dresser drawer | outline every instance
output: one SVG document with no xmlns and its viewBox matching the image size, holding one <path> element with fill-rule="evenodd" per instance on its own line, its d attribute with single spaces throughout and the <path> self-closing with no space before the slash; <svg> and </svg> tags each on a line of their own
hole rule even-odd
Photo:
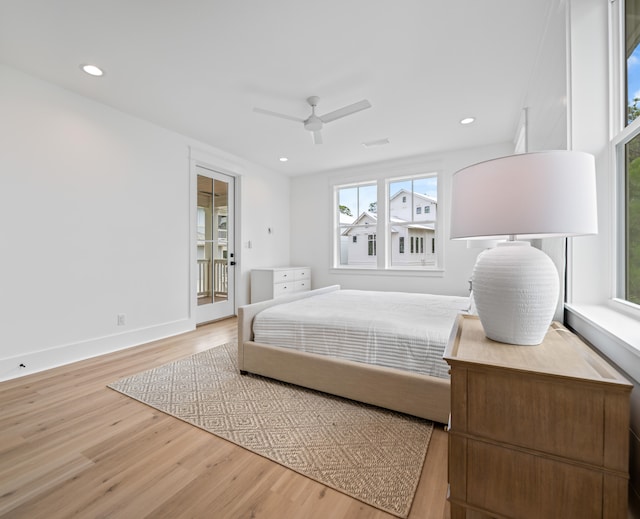
<svg viewBox="0 0 640 519">
<path fill-rule="evenodd" d="M 299 269 L 295 269 L 294 272 L 294 279 L 297 281 L 306 280 L 310 280 L 310 269 L 308 268 L 301 268 Z"/>
<path fill-rule="evenodd" d="M 274 284 L 273 289 L 273 298 L 279 297 L 295 291 L 295 282 L 292 281 L 290 282 Z"/>
<path fill-rule="evenodd" d="M 288 282 L 289 281 L 293 282 L 295 278 L 295 270 L 275 270 L 273 273 L 273 282 L 276 283 Z"/>
<path fill-rule="evenodd" d="M 310 290 L 310 281 L 308 280 L 299 280 L 294 282 L 294 287 L 295 291 L 303 291 Z"/>
</svg>

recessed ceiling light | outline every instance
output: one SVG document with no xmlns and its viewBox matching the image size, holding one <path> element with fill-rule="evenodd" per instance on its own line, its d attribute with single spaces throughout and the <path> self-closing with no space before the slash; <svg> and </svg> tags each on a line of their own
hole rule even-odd
<svg viewBox="0 0 640 519">
<path fill-rule="evenodd" d="M 473 117 L 468 117 L 461 120 L 460 119 L 460 124 L 466 125 L 469 124 L 473 123 L 475 120 L 475 118 Z"/>
<path fill-rule="evenodd" d="M 103 70 L 98 67 L 94 65 L 88 64 L 84 64 L 86 65 L 81 65 L 82 70 L 86 73 L 90 75 L 98 77 L 104 75 L 104 74 Z"/>
<path fill-rule="evenodd" d="M 282 162 L 287 162 L 288 160 L 288 158 L 286 157 L 281 157 L 278 159 Z"/>
</svg>

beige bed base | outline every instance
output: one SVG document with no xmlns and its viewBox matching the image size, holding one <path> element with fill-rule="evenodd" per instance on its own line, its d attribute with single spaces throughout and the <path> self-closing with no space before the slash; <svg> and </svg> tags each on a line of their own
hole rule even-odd
<svg viewBox="0 0 640 519">
<path fill-rule="evenodd" d="M 238 364 L 241 373 L 252 373 L 355 400 L 447 424 L 450 410 L 450 380 L 400 370 L 356 362 L 253 342 L 252 321 L 257 313 L 271 306 L 340 289 L 340 285 L 337 285 L 243 306 L 238 307 Z"/>
</svg>

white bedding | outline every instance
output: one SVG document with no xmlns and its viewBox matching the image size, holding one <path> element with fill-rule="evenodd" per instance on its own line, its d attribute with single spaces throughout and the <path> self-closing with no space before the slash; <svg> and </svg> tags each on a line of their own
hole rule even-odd
<svg viewBox="0 0 640 519">
<path fill-rule="evenodd" d="M 270 307 L 257 314 L 253 323 L 254 342 L 291 348 L 311 353 L 340 357 L 350 360 L 411 371 L 448 379 L 448 367 L 442 356 L 456 317 L 460 312 L 466 312 L 469 306 L 469 298 L 465 297 L 407 293 L 349 290 L 339 290 L 332 292 Z"/>
</svg>

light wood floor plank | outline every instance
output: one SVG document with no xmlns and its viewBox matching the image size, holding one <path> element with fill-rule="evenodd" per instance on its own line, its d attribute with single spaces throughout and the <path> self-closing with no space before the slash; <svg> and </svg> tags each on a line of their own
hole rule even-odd
<svg viewBox="0 0 640 519">
<path fill-rule="evenodd" d="M 389 519 L 393 517 L 213 435 L 162 413 L 107 388 L 110 382 L 236 339 L 237 320 L 233 318 L 199 328 L 192 332 L 20 378 L 0 383 L 0 517 L 16 519 L 55 519 L 109 517 L 114 518 L 171 518 L 354 519 Z M 449 508 L 446 500 L 447 436 L 441 425 L 436 424 L 410 517 L 414 519 L 449 519 Z"/>
</svg>

